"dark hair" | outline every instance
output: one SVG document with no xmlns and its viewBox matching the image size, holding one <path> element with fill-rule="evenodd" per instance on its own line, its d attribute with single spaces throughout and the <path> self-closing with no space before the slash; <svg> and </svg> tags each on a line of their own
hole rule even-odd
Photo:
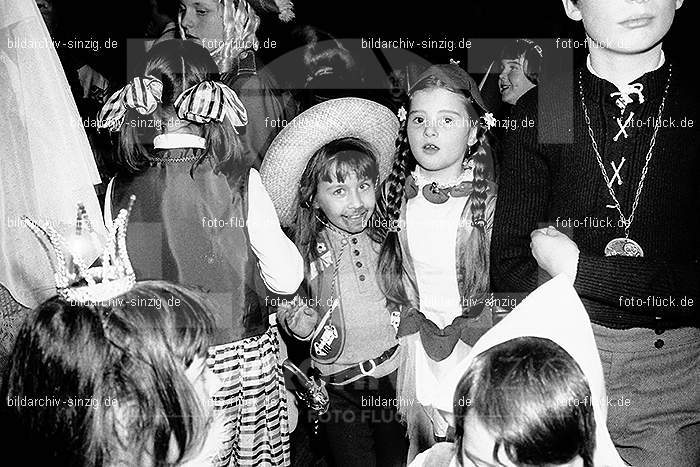
<svg viewBox="0 0 700 467">
<path fill-rule="evenodd" d="M 531 40 L 527 39 L 519 39 L 510 42 L 502 49 L 500 57 L 502 60 L 517 59 L 523 58 L 527 63 L 523 70 L 526 77 L 531 83 L 537 85 L 542 72 L 543 61 L 542 48 Z"/>
<path fill-rule="evenodd" d="M 519 337 L 497 345 L 475 357 L 457 387 L 454 398 L 455 434 L 456 453 L 461 465 L 464 438 L 470 435 L 464 432 L 465 418 L 472 413 L 496 439 L 493 454 L 495 460 L 501 447 L 514 464 L 535 466 L 566 463 L 578 456 L 582 457 L 585 467 L 592 467 L 595 444 L 595 424 L 591 392 L 585 376 L 578 364 L 563 348 L 548 339 L 533 337 Z"/>
<path fill-rule="evenodd" d="M 31 313 L 20 330 L 7 366 L 0 391 L 0 432 L 8 447 L 12 446 L 31 465 L 63 465 L 95 467 L 117 463 L 126 457 L 132 465 L 141 464 L 144 458 L 153 459 L 153 465 L 166 465 L 172 437 L 179 449 L 178 461 L 198 449 L 206 431 L 208 422 L 205 411 L 184 371 L 197 356 L 205 358 L 213 331 L 213 320 L 198 295 L 180 286 L 161 281 L 143 281 L 128 292 L 100 305 L 75 304 L 59 297 L 50 298 Z M 11 402 L 24 399 L 59 401 L 50 405 L 25 407 Z"/>
<path fill-rule="evenodd" d="M 366 178 L 372 180 L 377 188 L 379 176 L 377 159 L 368 143 L 354 137 L 346 137 L 329 142 L 315 152 L 307 164 L 300 180 L 298 192 L 298 202 L 294 227 L 294 238 L 308 269 L 310 263 L 319 258 L 319 254 L 316 248 L 324 223 L 328 222 L 322 210 L 313 208 L 313 201 L 321 181 L 332 182 L 336 180 L 342 183 L 350 174 L 354 174 L 359 178 Z M 380 241 L 377 219 L 378 213 L 376 208 L 367 227 L 369 236 L 376 241 Z"/>
<path fill-rule="evenodd" d="M 342 43 L 330 34 L 311 26 L 305 26 L 298 32 L 304 44 L 302 48 L 302 59 L 304 66 L 303 89 L 299 90 L 300 109 L 305 110 L 321 102 L 340 97 L 357 96 L 362 84 L 361 74 L 351 53 Z"/>
<path fill-rule="evenodd" d="M 355 69 L 355 62 L 348 49 L 343 46 L 341 42 L 331 35 L 311 26 L 306 26 L 301 29 L 301 34 L 305 43 L 303 59 L 307 74 L 311 75 L 320 68 L 331 67 L 339 71 L 350 71 Z"/>
<path fill-rule="evenodd" d="M 173 39 L 155 44 L 148 53 L 145 64 L 139 75 L 155 77 L 163 83 L 161 102 L 152 114 L 142 115 L 134 109 L 128 109 L 120 133 L 120 150 L 117 156 L 117 164 L 130 172 L 139 172 L 149 167 L 149 156 L 153 151 L 153 139 L 159 134 L 159 130 L 169 119 L 177 117 L 174 105 L 176 99 L 183 91 L 204 81 L 220 81 L 218 68 L 207 50 L 192 41 Z M 245 160 L 245 157 L 251 157 L 243 148 L 242 143 L 228 119 L 221 122 L 212 121 L 206 124 L 190 123 L 197 128 L 206 141 L 206 149 L 191 149 L 194 155 L 199 156 L 192 166 L 192 171 L 209 156 L 213 156 L 215 172 L 230 171 L 237 165 L 248 167 L 252 165 L 252 160 Z"/>
<path fill-rule="evenodd" d="M 468 241 L 467 252 L 469 260 L 464 266 L 464 296 L 482 298 L 489 290 L 489 246 L 486 232 L 485 217 L 487 194 L 492 163 L 487 129 L 480 119 L 482 110 L 479 105 L 475 105 L 468 91 L 454 88 L 433 75 L 429 75 L 414 85 L 410 91 L 407 112 L 410 112 L 410 100 L 417 91 L 438 88 L 448 90 L 465 98 L 467 111 L 472 122 L 477 122 L 476 144 L 470 147 L 465 159 L 470 158 L 474 161 L 473 178 L 473 189 L 469 196 L 470 208 L 474 227 Z M 383 187 L 383 195 L 380 199 L 380 210 L 383 217 L 383 225 L 398 225 L 402 205 L 405 201 L 404 186 L 407 175 L 416 168 L 417 162 L 411 151 L 408 139 L 406 118 L 401 124 L 396 142 L 396 151 L 393 167 Z M 398 233 L 393 231 L 385 231 L 379 261 L 380 285 L 389 302 L 399 306 L 409 304 L 403 285 L 402 256 Z"/>
</svg>

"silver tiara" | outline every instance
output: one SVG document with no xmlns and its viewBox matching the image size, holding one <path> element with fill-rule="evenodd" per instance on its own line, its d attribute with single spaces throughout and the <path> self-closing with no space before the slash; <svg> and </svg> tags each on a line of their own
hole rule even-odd
<svg viewBox="0 0 700 467">
<path fill-rule="evenodd" d="M 87 264 L 88 258 L 82 257 L 73 241 L 71 246 L 66 238 L 62 235 L 48 222 L 43 228 L 27 216 L 21 218 L 43 245 L 49 250 L 45 242 L 47 240 L 54 255 L 48 254 L 52 264 L 57 292 L 63 298 L 70 301 L 88 304 L 101 303 L 129 291 L 136 283 L 134 271 L 129 259 L 126 247 L 126 230 L 129 217 L 135 198 L 132 194 L 127 209 L 121 209 L 116 219 L 107 229 L 107 236 L 98 265 Z M 75 235 L 79 242 L 86 242 L 90 245 L 100 247 L 97 235 L 93 229 L 83 203 L 78 205 Z"/>
</svg>

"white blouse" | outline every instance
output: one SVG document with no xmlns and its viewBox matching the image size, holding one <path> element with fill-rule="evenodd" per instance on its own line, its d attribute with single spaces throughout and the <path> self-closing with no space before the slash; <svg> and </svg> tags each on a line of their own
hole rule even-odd
<svg viewBox="0 0 700 467">
<path fill-rule="evenodd" d="M 273 204 L 262 182 L 259 172 L 251 168 L 249 177 L 248 190 L 249 201 L 248 206 L 248 228 L 252 250 L 258 259 L 262 278 L 266 285 L 272 292 L 280 294 L 294 294 L 303 278 L 303 260 L 295 245 L 283 232 L 280 226 L 278 217 Z"/>
<path fill-rule="evenodd" d="M 420 300 L 420 311 L 441 329 L 450 324 L 454 318 L 462 314 L 462 307 L 456 274 L 456 247 L 458 224 L 469 197 L 449 197 L 445 203 L 436 204 L 426 200 L 422 193 L 422 186 L 426 183 L 418 182 L 418 195 L 407 202 L 406 216 L 408 245 L 413 261 Z"/>
</svg>

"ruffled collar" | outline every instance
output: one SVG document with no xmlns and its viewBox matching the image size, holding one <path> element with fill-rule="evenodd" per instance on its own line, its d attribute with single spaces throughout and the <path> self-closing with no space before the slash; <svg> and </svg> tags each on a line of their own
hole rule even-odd
<svg viewBox="0 0 700 467">
<path fill-rule="evenodd" d="M 406 178 L 405 187 L 405 192 L 407 199 L 415 198 L 420 191 L 425 199 L 430 202 L 436 204 L 443 204 L 451 197 L 465 197 L 472 191 L 473 171 L 473 164 L 470 163 L 466 169 L 462 172 L 458 178 L 451 183 L 445 184 L 432 181 L 424 175 L 419 166 Z"/>
</svg>

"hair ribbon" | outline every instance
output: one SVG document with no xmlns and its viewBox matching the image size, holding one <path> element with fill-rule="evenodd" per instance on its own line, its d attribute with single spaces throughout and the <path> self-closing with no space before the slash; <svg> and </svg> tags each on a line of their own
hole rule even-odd
<svg viewBox="0 0 700 467">
<path fill-rule="evenodd" d="M 174 104 L 179 118 L 198 123 L 207 123 L 213 120 L 221 122 L 228 117 L 237 134 L 236 126 L 246 126 L 248 119 L 245 107 L 234 91 L 222 83 L 214 81 L 204 81 L 187 89 L 180 94 Z"/>
<path fill-rule="evenodd" d="M 163 83 L 158 79 L 148 75 L 143 77 L 137 76 L 122 88 L 111 95 L 100 111 L 97 118 L 99 128 L 109 128 L 110 131 L 118 131 L 123 123 L 126 113 L 129 108 L 137 110 L 140 114 L 145 115 L 151 114 L 156 108 L 162 97 Z"/>
</svg>

